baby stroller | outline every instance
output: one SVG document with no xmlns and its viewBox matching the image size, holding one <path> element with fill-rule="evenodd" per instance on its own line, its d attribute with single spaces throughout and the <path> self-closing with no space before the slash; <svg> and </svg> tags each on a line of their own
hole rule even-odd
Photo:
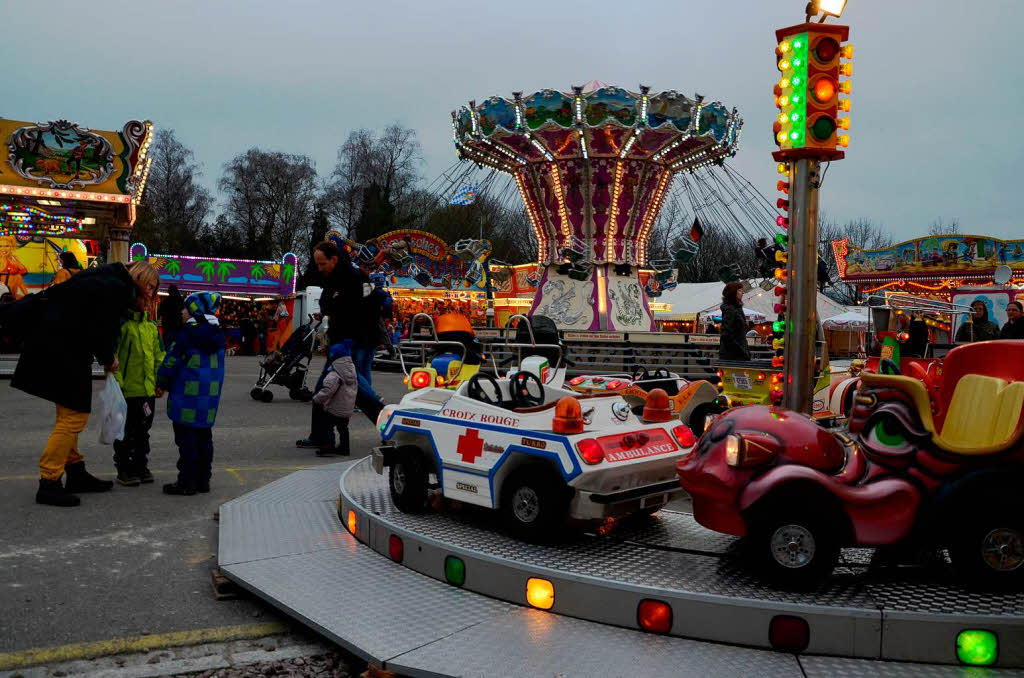
<svg viewBox="0 0 1024 678">
<path fill-rule="evenodd" d="M 268 403 L 273 400 L 273 393 L 268 387 L 272 385 L 286 386 L 289 390 L 289 398 L 306 403 L 312 399 L 313 394 L 306 385 L 306 378 L 320 321 L 311 321 L 294 331 L 281 348 L 268 354 L 260 363 L 260 373 L 250 395 L 253 399 Z"/>
</svg>

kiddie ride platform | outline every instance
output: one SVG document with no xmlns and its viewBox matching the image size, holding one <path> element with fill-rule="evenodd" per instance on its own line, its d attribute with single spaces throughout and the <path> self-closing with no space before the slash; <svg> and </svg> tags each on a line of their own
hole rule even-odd
<svg viewBox="0 0 1024 678">
<path fill-rule="evenodd" d="M 1024 675 L 1024 670 L 968 670 L 967 663 L 1024 669 L 1024 593 L 974 593 L 958 586 L 944 562 L 910 569 L 873 566 L 871 550 L 847 549 L 828 583 L 809 593 L 792 593 L 768 587 L 737 556 L 741 541 L 700 528 L 688 513 L 667 510 L 616 525 L 606 534 L 579 533 L 552 547 L 526 544 L 504 535 L 493 522 L 493 513 L 466 507 L 409 516 L 392 507 L 387 481 L 364 460 L 297 472 L 221 507 L 219 562 L 223 572 L 237 583 L 379 667 L 405 675 L 564 676 L 929 676 Z"/>
</svg>

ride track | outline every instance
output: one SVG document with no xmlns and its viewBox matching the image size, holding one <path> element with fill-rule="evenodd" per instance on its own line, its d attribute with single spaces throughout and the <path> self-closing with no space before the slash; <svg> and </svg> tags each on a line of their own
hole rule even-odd
<svg viewBox="0 0 1024 678">
<path fill-rule="evenodd" d="M 958 587 L 944 563 L 905 577 L 896 570 L 869 568 L 870 550 L 848 549 L 828 582 L 812 592 L 792 593 L 769 588 L 737 558 L 741 541 L 700 528 L 689 514 L 665 510 L 651 518 L 622 522 L 607 535 L 579 533 L 556 545 L 527 545 L 496 531 L 490 512 L 470 508 L 410 516 L 393 508 L 386 481 L 365 460 L 294 474 L 222 506 L 220 566 L 231 579 L 375 664 L 408 675 L 535 675 L 547 673 L 622 675 L 636 670 L 636 657 L 644 657 L 643 675 L 793 675 L 802 670 L 805 675 L 942 675 L 939 668 L 865 660 L 878 659 L 905 662 L 957 663 L 956 634 L 966 629 L 986 629 L 998 635 L 1000 667 L 1024 667 L 1024 596 L 975 593 Z M 666 604 L 671 609 L 667 638 L 641 632 L 640 601 Z M 541 579 L 551 584 L 550 615 L 526 608 L 529 579 Z M 745 649 L 696 642 L 684 638 L 757 648 Z"/>
</svg>

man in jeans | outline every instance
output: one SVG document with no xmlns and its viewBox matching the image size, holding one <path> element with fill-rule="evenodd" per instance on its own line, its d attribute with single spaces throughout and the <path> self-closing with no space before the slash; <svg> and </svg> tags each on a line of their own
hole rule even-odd
<svg viewBox="0 0 1024 678">
<path fill-rule="evenodd" d="M 374 424 L 383 404 L 368 379 L 376 341 L 377 323 L 375 314 L 379 314 L 379 306 L 370 299 L 373 288 L 367 276 L 352 265 L 347 256 L 340 256 L 336 246 L 328 241 L 315 246 L 313 255 L 319 271 L 326 279 L 320 301 L 321 314 L 328 317 L 328 346 L 350 339 L 356 347 L 352 354 L 357 372 L 358 388 L 356 405 Z M 334 455 L 334 433 L 330 419 L 321 406 L 314 404 L 312 410 L 310 435 L 295 442 L 298 448 L 316 448 L 318 456 Z M 313 391 L 319 392 L 330 366 L 327 361 Z M 360 351 L 372 341 L 374 346 L 366 352 L 369 362 Z M 360 358 L 365 362 L 365 373 L 360 366 Z M 372 324 L 368 321 L 371 315 L 375 315 Z"/>
</svg>

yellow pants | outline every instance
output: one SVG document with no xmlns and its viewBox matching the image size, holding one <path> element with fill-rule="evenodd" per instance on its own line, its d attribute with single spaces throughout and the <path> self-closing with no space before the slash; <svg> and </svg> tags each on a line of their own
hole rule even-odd
<svg viewBox="0 0 1024 678">
<path fill-rule="evenodd" d="M 41 478 L 48 480 L 59 480 L 63 474 L 66 465 L 82 461 L 83 457 L 78 450 L 78 435 L 85 429 L 90 413 L 77 411 L 57 404 L 56 409 L 56 422 L 41 456 L 39 463 Z"/>
</svg>

